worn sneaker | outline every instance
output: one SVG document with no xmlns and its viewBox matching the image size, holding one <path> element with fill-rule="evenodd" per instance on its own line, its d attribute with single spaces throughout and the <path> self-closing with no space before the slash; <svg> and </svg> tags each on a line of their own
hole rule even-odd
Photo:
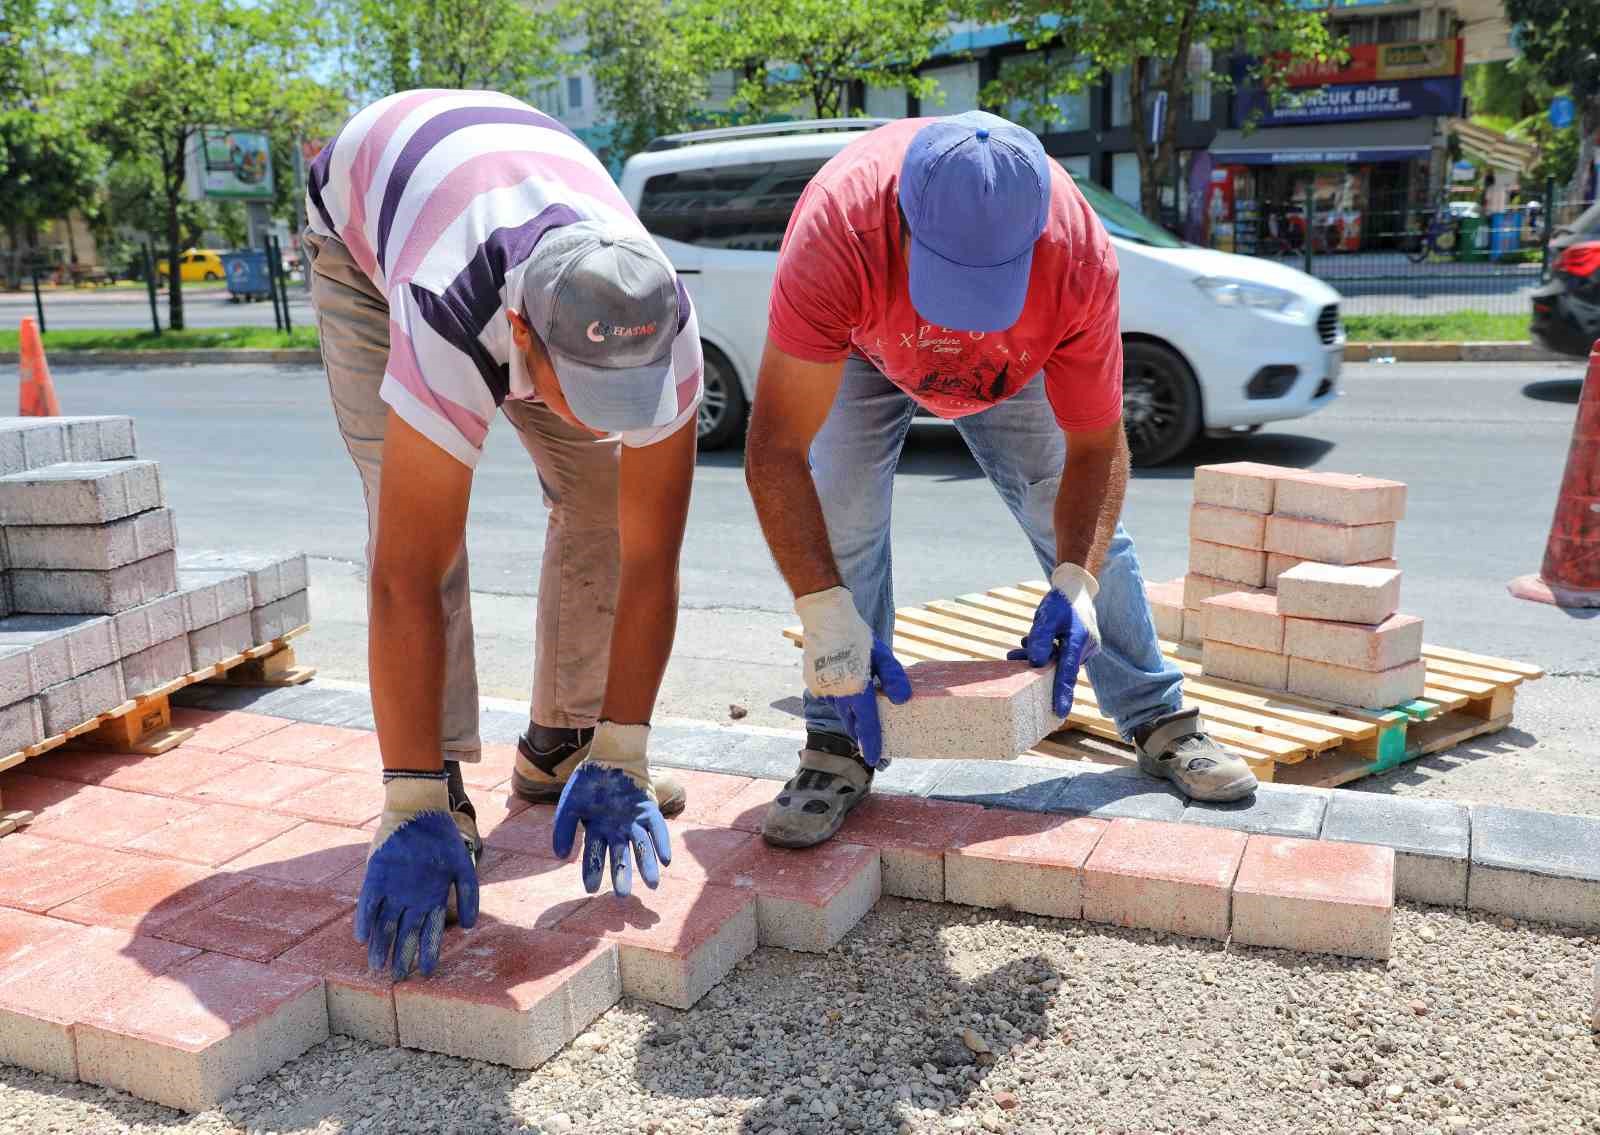
<svg viewBox="0 0 1600 1135">
<path fill-rule="evenodd" d="M 556 804 L 571 773 L 587 756 L 594 729 L 571 729 L 531 726 L 528 732 L 519 736 L 512 780 L 513 793 L 520 799 L 535 804 Z M 679 782 L 659 770 L 651 769 L 651 782 L 656 794 L 658 807 L 665 819 L 681 814 L 686 805 L 686 792 Z"/>
<path fill-rule="evenodd" d="M 807 848 L 825 841 L 835 834 L 851 809 L 869 794 L 874 771 L 866 766 L 852 740 L 825 734 L 808 734 L 806 748 L 801 751 L 797 773 L 784 784 L 764 815 L 762 834 L 767 843 L 784 848 Z"/>
<path fill-rule="evenodd" d="M 1149 776 L 1172 780 L 1185 795 L 1194 800 L 1224 802 L 1241 799 L 1253 793 L 1258 783 L 1256 777 L 1242 758 L 1223 749 L 1203 732 L 1197 707 L 1165 715 L 1137 729 L 1133 738 L 1139 768 Z"/>
</svg>

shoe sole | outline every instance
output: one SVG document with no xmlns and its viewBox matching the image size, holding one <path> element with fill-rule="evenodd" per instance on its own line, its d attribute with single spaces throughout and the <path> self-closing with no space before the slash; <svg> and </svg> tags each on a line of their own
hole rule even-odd
<svg viewBox="0 0 1600 1135">
<path fill-rule="evenodd" d="M 558 804 L 565 782 L 542 785 L 529 781 L 519 773 L 513 772 L 513 794 L 518 798 L 530 804 Z M 670 819 L 682 813 L 686 805 L 686 793 L 681 792 L 658 803 L 664 819 Z"/>
</svg>

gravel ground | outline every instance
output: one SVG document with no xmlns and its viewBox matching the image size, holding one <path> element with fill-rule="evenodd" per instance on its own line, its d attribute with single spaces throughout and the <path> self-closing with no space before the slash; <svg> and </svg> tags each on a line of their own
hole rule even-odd
<svg viewBox="0 0 1600 1135">
<path fill-rule="evenodd" d="M 1389 963 L 1358 962 L 887 899 L 826 959 L 763 948 L 689 1013 L 624 1000 L 546 1067 L 531 1073 L 334 1038 L 214 1111 L 191 1117 L 86 1085 L 68 1085 L 0 1064 L 0 1130 L 7 1132 L 354 1132 L 745 1133 L 749 1135 L 930 1132 L 1511 1132 L 1600 1131 L 1600 1044 L 1587 1019 L 1598 936 L 1431 908 L 1397 908 L 1395 956 Z"/>
</svg>

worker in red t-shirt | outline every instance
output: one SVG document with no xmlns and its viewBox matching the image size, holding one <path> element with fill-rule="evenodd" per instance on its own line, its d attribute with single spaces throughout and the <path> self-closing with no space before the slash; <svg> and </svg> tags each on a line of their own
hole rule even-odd
<svg viewBox="0 0 1600 1135">
<path fill-rule="evenodd" d="M 1207 738 L 1196 711 L 1182 709 L 1181 674 L 1161 653 L 1132 541 L 1119 523 L 1130 464 L 1123 430 L 1117 258 L 1106 233 L 1073 182 L 1028 131 L 992 114 L 972 112 L 948 118 L 906 120 L 878 128 L 842 150 L 815 176 L 796 207 L 783 243 L 770 302 L 768 336 L 747 444 L 747 479 L 766 538 L 803 622 L 806 740 L 797 775 L 782 788 L 764 820 L 764 837 L 781 846 L 809 846 L 829 838 L 868 790 L 882 750 L 875 694 L 902 701 L 911 690 L 890 649 L 894 617 L 890 548 L 891 480 L 917 407 L 951 420 L 1025 533 L 1052 584 L 1016 657 L 1040 667 L 1056 662 L 1053 709 L 1065 717 L 1081 665 L 1087 669 L 1100 709 L 1136 747 L 1141 770 L 1171 780 L 1195 800 L 1234 800 L 1252 793 L 1257 782 L 1245 763 Z"/>
</svg>

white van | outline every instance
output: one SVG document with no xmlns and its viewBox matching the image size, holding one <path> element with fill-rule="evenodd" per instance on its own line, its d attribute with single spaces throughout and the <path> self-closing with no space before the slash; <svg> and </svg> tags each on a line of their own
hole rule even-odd
<svg viewBox="0 0 1600 1135">
<path fill-rule="evenodd" d="M 1344 343 L 1336 291 L 1308 275 L 1274 261 L 1208 250 L 1183 243 L 1092 182 L 1080 181 L 1079 186 L 1112 237 L 1121 267 L 1121 325 L 1125 349 L 1124 419 L 1135 464 L 1148 465 L 1171 460 L 1201 434 L 1252 430 L 1267 422 L 1301 417 L 1324 407 L 1336 396 Z M 768 297 L 780 246 L 793 206 L 813 174 L 859 133 L 883 125 L 883 120 L 843 119 L 712 130 L 661 138 L 627 161 L 620 180 L 622 192 L 680 272 L 696 306 L 706 360 L 706 394 L 699 423 L 701 446 L 710 449 L 731 444 L 743 434 L 766 333 Z"/>
</svg>

